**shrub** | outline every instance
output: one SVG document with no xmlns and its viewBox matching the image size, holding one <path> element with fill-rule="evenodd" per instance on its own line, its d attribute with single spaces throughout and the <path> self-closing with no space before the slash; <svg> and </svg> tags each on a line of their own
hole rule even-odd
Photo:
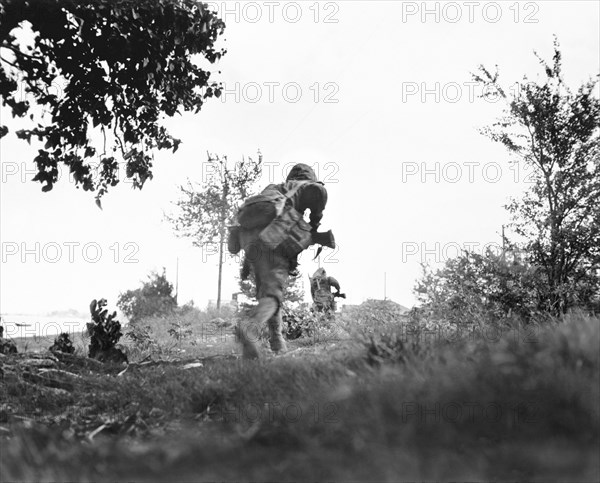
<svg viewBox="0 0 600 483">
<path fill-rule="evenodd" d="M 297 339 L 303 336 L 310 336 L 313 334 L 318 322 L 317 317 L 314 313 L 306 308 L 306 306 L 301 305 L 297 307 L 284 307 L 282 313 L 283 331 L 285 337 L 289 340 Z"/>
<path fill-rule="evenodd" d="M 179 343 L 187 339 L 191 338 L 193 334 L 192 327 L 192 323 L 188 320 L 177 317 L 176 316 L 175 320 L 170 321 L 170 327 L 168 330 L 168 334 Z M 195 346 L 196 342 L 193 339 L 190 343 Z"/>
<path fill-rule="evenodd" d="M 444 320 L 457 325 L 475 324 L 482 320 L 495 321 L 514 316 L 520 319 L 529 320 L 543 314 L 538 302 L 538 295 L 543 282 L 540 278 L 540 272 L 526 263 L 515 259 L 508 261 L 501 255 L 496 255 L 489 250 L 485 255 L 467 252 L 453 259 L 447 260 L 442 268 L 434 271 L 425 266 L 422 279 L 418 281 L 415 290 L 423 304 L 420 310 L 421 314 L 432 320 Z"/>
<path fill-rule="evenodd" d="M 378 327 L 390 325 L 396 325 L 405 319 L 405 309 L 398 304 L 390 300 L 381 300 L 369 299 L 353 310 L 352 314 L 355 319 L 361 326 L 368 327 Z"/>
<path fill-rule="evenodd" d="M 150 326 L 148 325 L 143 326 L 140 324 L 130 324 L 129 329 L 125 335 L 127 338 L 131 339 L 133 343 L 135 348 L 141 351 L 146 351 L 157 345 L 156 340 L 151 336 L 150 331 Z"/>
<path fill-rule="evenodd" d="M 120 322 L 116 318 L 116 311 L 109 315 L 107 309 L 103 308 L 107 305 L 106 299 L 101 299 L 97 302 L 95 298 L 90 305 L 90 309 L 92 322 L 87 324 L 88 332 L 91 337 L 89 347 L 88 356 L 103 362 L 127 362 L 125 354 L 115 347 L 122 335 Z"/>
<path fill-rule="evenodd" d="M 117 306 L 129 320 L 130 322 L 134 323 L 145 317 L 159 315 L 167 315 L 173 312 L 177 305 L 176 300 L 173 294 L 173 286 L 166 278 L 166 274 L 163 268 L 163 272 L 160 276 L 156 272 L 152 272 L 148 277 L 148 281 L 144 282 L 142 288 L 128 291 L 119 295 L 117 302 Z"/>
</svg>

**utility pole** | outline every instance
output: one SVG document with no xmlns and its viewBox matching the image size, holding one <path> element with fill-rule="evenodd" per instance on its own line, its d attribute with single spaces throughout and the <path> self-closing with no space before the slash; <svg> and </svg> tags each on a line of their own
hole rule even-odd
<svg viewBox="0 0 600 483">
<path fill-rule="evenodd" d="M 219 259 L 218 282 L 217 309 L 220 313 L 221 305 L 222 281 L 223 255 L 226 229 L 225 226 L 226 219 L 227 197 L 229 190 L 229 186 L 225 183 L 223 188 L 222 199 L 222 205 L 220 223 L 221 222 L 219 240 Z M 226 181 L 226 167 L 224 167 L 225 173 L 222 175 Z"/>
<path fill-rule="evenodd" d="M 387 275 L 386 271 L 385 273 L 384 271 L 384 301 L 387 300 L 387 294 L 386 289 L 387 289 L 386 285 L 387 279 L 386 281 Z"/>
<path fill-rule="evenodd" d="M 505 226 L 503 223 L 502 228 L 502 262 L 505 262 Z"/>
</svg>

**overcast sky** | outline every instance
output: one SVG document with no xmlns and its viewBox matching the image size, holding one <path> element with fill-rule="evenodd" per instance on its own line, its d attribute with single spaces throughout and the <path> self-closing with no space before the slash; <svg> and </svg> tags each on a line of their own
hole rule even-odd
<svg viewBox="0 0 600 483">
<path fill-rule="evenodd" d="M 416 301 L 412 290 L 420 272 L 419 262 L 439 263 L 462 247 L 481 251 L 486 244 L 501 244 L 500 229 L 508 220 L 503 204 L 527 187 L 525 166 L 509 167 L 507 153 L 477 132 L 501 114 L 502 103 L 479 99 L 480 89 L 470 83 L 478 65 L 498 66 L 505 85 L 513 85 L 527 75 L 533 80 L 542 72 L 533 51 L 551 60 L 553 33 L 560 39 L 566 81 L 574 87 L 600 72 L 598 1 L 500 2 L 349 2 L 215 2 L 227 26 L 222 44 L 229 50 L 217 67 L 227 91 L 221 100 L 211 99 L 199 114 L 179 116 L 166 123 L 172 134 L 184 141 L 176 154 L 157 152 L 153 179 L 139 192 L 124 182 L 103 198 L 103 211 L 97 208 L 91 195 L 75 188 L 66 175 L 50 193 L 42 193 L 38 184 L 30 181 L 36 149 L 10 135 L 1 140 L 1 211 L 2 271 L 0 278 L 0 313 L 38 313 L 71 308 L 87 313 L 90 299 L 105 297 L 113 308 L 120 292 L 138 287 L 151 271 L 166 268 L 169 279 L 175 283 L 176 263 L 179 257 L 179 299 L 205 306 L 209 299 L 216 299 L 217 260 L 213 247 L 193 248 L 190 240 L 178 239 L 164 216 L 178 196 L 178 186 L 189 179 L 201 181 L 207 151 L 227 155 L 232 162 L 261 150 L 267 167 L 260 185 L 281 181 L 295 162 L 312 164 L 330 193 L 321 229 L 333 229 L 340 248 L 323 251 L 320 264 L 339 280 L 350 304 L 383 297 L 385 272 L 387 297 L 409 307 Z M 224 269 L 224 299 L 237 290 L 237 263 L 232 259 Z M 318 266 L 305 253 L 300 261 L 305 280 Z M 3 121 L 13 128 L 16 124 L 2 111 Z"/>
</svg>

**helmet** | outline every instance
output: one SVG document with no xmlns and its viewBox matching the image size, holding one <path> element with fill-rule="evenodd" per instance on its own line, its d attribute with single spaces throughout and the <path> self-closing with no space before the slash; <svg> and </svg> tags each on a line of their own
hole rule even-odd
<svg viewBox="0 0 600 483">
<path fill-rule="evenodd" d="M 314 182 L 318 181 L 316 175 L 314 171 L 311 167 L 307 165 L 302 163 L 298 163 L 291 169 L 285 181 L 298 180 L 305 180 Z"/>
<path fill-rule="evenodd" d="M 327 276 L 326 272 L 324 268 L 320 267 L 315 272 L 312 277 L 313 279 L 316 278 L 320 278 L 325 277 Z"/>
</svg>

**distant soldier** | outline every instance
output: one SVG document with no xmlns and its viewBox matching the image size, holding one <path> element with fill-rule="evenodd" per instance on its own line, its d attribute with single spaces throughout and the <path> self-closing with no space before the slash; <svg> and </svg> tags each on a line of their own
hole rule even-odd
<svg viewBox="0 0 600 483">
<path fill-rule="evenodd" d="M 320 312 L 332 315 L 337 311 L 337 305 L 335 299 L 337 297 L 346 298 L 345 294 L 340 293 L 340 284 L 334 277 L 328 276 L 326 272 L 323 268 L 319 268 L 310 278 L 311 293 L 314 304 L 313 305 L 315 312 Z M 337 291 L 332 294 L 331 290 L 332 286 Z"/>
<path fill-rule="evenodd" d="M 258 304 L 252 319 L 239 321 L 238 336 L 242 345 L 244 358 L 250 359 L 260 357 L 256 344 L 262 327 L 267 323 L 269 331 L 270 347 L 273 352 L 285 352 L 286 344 L 282 334 L 282 323 L 281 310 L 284 289 L 289 275 L 296 272 L 298 255 L 311 244 L 318 243 L 326 246 L 335 247 L 331 232 L 317 233 L 327 201 L 327 192 L 323 184 L 318 181 L 312 168 L 305 164 L 297 164 L 291 170 L 284 183 L 268 185 L 259 195 L 248 198 L 240 208 L 238 215 L 238 225 L 231 227 L 228 243 L 229 251 L 234 254 L 244 249 L 244 264 L 242 270 L 242 279 L 246 279 L 253 270 L 256 283 Z M 310 209 L 310 223 L 305 222 L 303 216 L 306 209 Z"/>
<path fill-rule="evenodd" d="M 15 344 L 12 340 L 4 339 L 4 327 L 0 324 L 0 354 L 8 354 L 17 353 L 17 349 Z M 1 317 L 0 322 L 1 324 Z"/>
</svg>

